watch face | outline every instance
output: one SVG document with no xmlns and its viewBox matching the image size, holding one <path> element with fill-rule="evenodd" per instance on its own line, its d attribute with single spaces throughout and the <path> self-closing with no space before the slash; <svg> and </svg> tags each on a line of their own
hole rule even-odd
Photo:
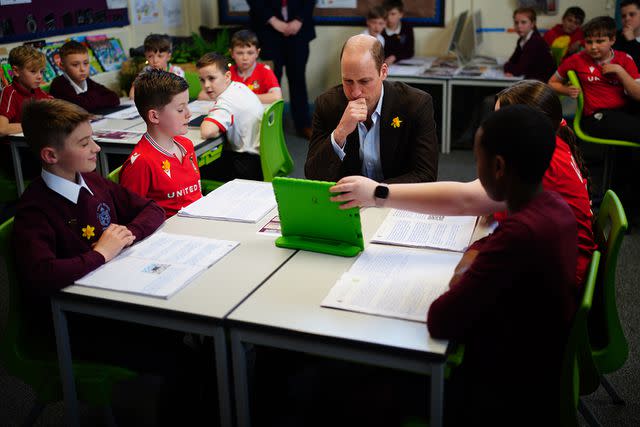
<svg viewBox="0 0 640 427">
<path fill-rule="evenodd" d="M 389 193 L 389 188 L 386 186 L 380 185 L 375 188 L 374 195 L 376 198 L 385 199 L 387 198 Z"/>
</svg>

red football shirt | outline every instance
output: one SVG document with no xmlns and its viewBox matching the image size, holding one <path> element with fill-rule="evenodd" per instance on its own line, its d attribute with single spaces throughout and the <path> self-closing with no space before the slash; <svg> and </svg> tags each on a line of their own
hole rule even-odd
<svg viewBox="0 0 640 427">
<path fill-rule="evenodd" d="M 267 66 L 261 63 L 257 63 L 253 71 L 249 77 L 244 78 L 238 74 L 237 64 L 230 67 L 232 81 L 243 83 L 249 87 L 255 94 L 261 94 L 268 93 L 271 88 L 279 88 L 280 86 L 274 72 Z"/>
<path fill-rule="evenodd" d="M 584 96 L 584 116 L 590 116 L 600 110 L 607 109 L 617 109 L 626 106 L 629 100 L 624 91 L 623 85 L 614 74 L 602 74 L 602 65 L 591 58 L 585 50 L 566 58 L 558 68 L 556 74 L 559 78 L 566 80 L 568 70 L 574 70 L 580 82 Z M 621 65 L 633 79 L 640 79 L 640 75 L 632 57 L 623 52 L 613 50 L 613 59 L 607 62 Z"/>
<path fill-rule="evenodd" d="M 0 115 L 7 117 L 10 123 L 21 123 L 22 107 L 24 102 L 29 99 L 47 99 L 52 97 L 40 88 L 36 88 L 35 90 L 30 90 L 15 81 L 10 85 L 5 87 L 0 95 Z"/>
<path fill-rule="evenodd" d="M 120 183 L 128 189 L 144 197 L 154 200 L 164 209 L 167 218 L 171 217 L 181 209 L 202 197 L 200 178 L 200 174 L 193 145 L 189 139 L 179 136 L 174 137 L 174 141 L 179 147 L 183 155 L 182 161 L 158 145 L 149 135 L 145 134 L 138 143 L 131 154 L 123 165 L 120 174 Z"/>
<path fill-rule="evenodd" d="M 573 33 L 569 34 L 565 33 L 562 24 L 557 24 L 552 28 L 545 33 L 543 37 L 544 41 L 551 47 L 558 47 L 567 48 L 577 41 L 581 41 L 581 45 L 584 45 L 584 34 L 581 28 L 577 28 Z"/>
</svg>

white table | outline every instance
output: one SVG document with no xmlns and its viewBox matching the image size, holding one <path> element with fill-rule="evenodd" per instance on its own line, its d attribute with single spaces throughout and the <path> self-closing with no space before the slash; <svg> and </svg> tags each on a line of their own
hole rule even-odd
<svg viewBox="0 0 640 427">
<path fill-rule="evenodd" d="M 66 312 L 72 312 L 209 336 L 214 338 L 217 379 L 221 424 L 225 426 L 232 426 L 232 421 L 226 341 L 222 322 L 225 317 L 293 255 L 295 251 L 275 247 L 273 237 L 261 236 L 255 234 L 262 224 L 275 215 L 275 210 L 257 223 L 253 224 L 174 217 L 166 222 L 161 230 L 169 232 L 240 241 L 240 245 L 196 279 L 168 300 L 78 286 L 67 287 L 51 300 L 60 369 L 63 386 L 67 424 L 75 426 L 79 424 L 76 392 L 73 377 L 71 350 L 66 317 Z"/>
<path fill-rule="evenodd" d="M 417 373 L 430 375 L 431 407 L 431 425 L 436 427 L 442 424 L 444 369 L 448 342 L 430 338 L 425 324 L 421 323 L 320 307 L 321 302 L 340 276 L 351 267 L 355 259 L 303 251 L 299 252 L 228 316 L 231 339 L 238 427 L 251 426 L 247 370 L 246 347 L 254 344 L 302 352 L 350 361 L 387 367 Z M 368 241 L 388 212 L 388 209 L 370 209 L 361 212 L 365 241 Z"/>
</svg>

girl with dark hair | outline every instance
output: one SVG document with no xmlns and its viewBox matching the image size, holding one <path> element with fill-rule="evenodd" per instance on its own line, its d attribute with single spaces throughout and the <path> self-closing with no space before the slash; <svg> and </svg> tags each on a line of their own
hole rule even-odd
<svg viewBox="0 0 640 427">
<path fill-rule="evenodd" d="M 506 105 L 523 104 L 530 106 L 544 113 L 551 121 L 556 131 L 556 147 L 549 167 L 543 176 L 543 186 L 545 190 L 558 192 L 573 210 L 578 226 L 576 285 L 581 287 L 593 251 L 596 247 L 592 230 L 592 215 L 587 184 L 588 174 L 575 143 L 575 136 L 563 120 L 560 101 L 548 85 L 534 80 L 526 80 L 517 83 L 499 93 L 496 98 L 496 109 Z M 393 184 L 388 186 L 389 191 L 386 199 L 378 199 L 374 195 L 377 185 L 383 185 L 362 176 L 343 177 L 331 191 L 344 193 L 332 198 L 336 201 L 348 201 L 342 208 L 357 206 L 383 206 L 441 215 L 486 215 L 498 213 L 497 218 L 504 218 L 507 207 L 505 203 L 491 200 L 478 179 L 467 183 L 455 182 L 441 182 L 410 184 Z"/>
</svg>

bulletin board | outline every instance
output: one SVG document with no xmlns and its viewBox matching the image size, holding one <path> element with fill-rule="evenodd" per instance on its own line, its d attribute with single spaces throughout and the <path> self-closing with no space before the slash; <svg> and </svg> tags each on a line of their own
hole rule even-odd
<svg viewBox="0 0 640 427">
<path fill-rule="evenodd" d="M 382 4 L 382 0 L 317 0 L 314 12 L 314 23 L 318 25 L 341 25 L 364 26 L 367 13 L 371 8 Z M 404 0 L 404 20 L 416 27 L 444 27 L 444 0 Z M 245 0 L 218 0 L 219 8 L 220 24 L 248 24 L 248 6 Z"/>
<path fill-rule="evenodd" d="M 27 40 L 41 39 L 64 34 L 68 34 L 112 27 L 121 27 L 129 24 L 127 0 L 0 0 L 0 44 L 10 43 Z"/>
</svg>

